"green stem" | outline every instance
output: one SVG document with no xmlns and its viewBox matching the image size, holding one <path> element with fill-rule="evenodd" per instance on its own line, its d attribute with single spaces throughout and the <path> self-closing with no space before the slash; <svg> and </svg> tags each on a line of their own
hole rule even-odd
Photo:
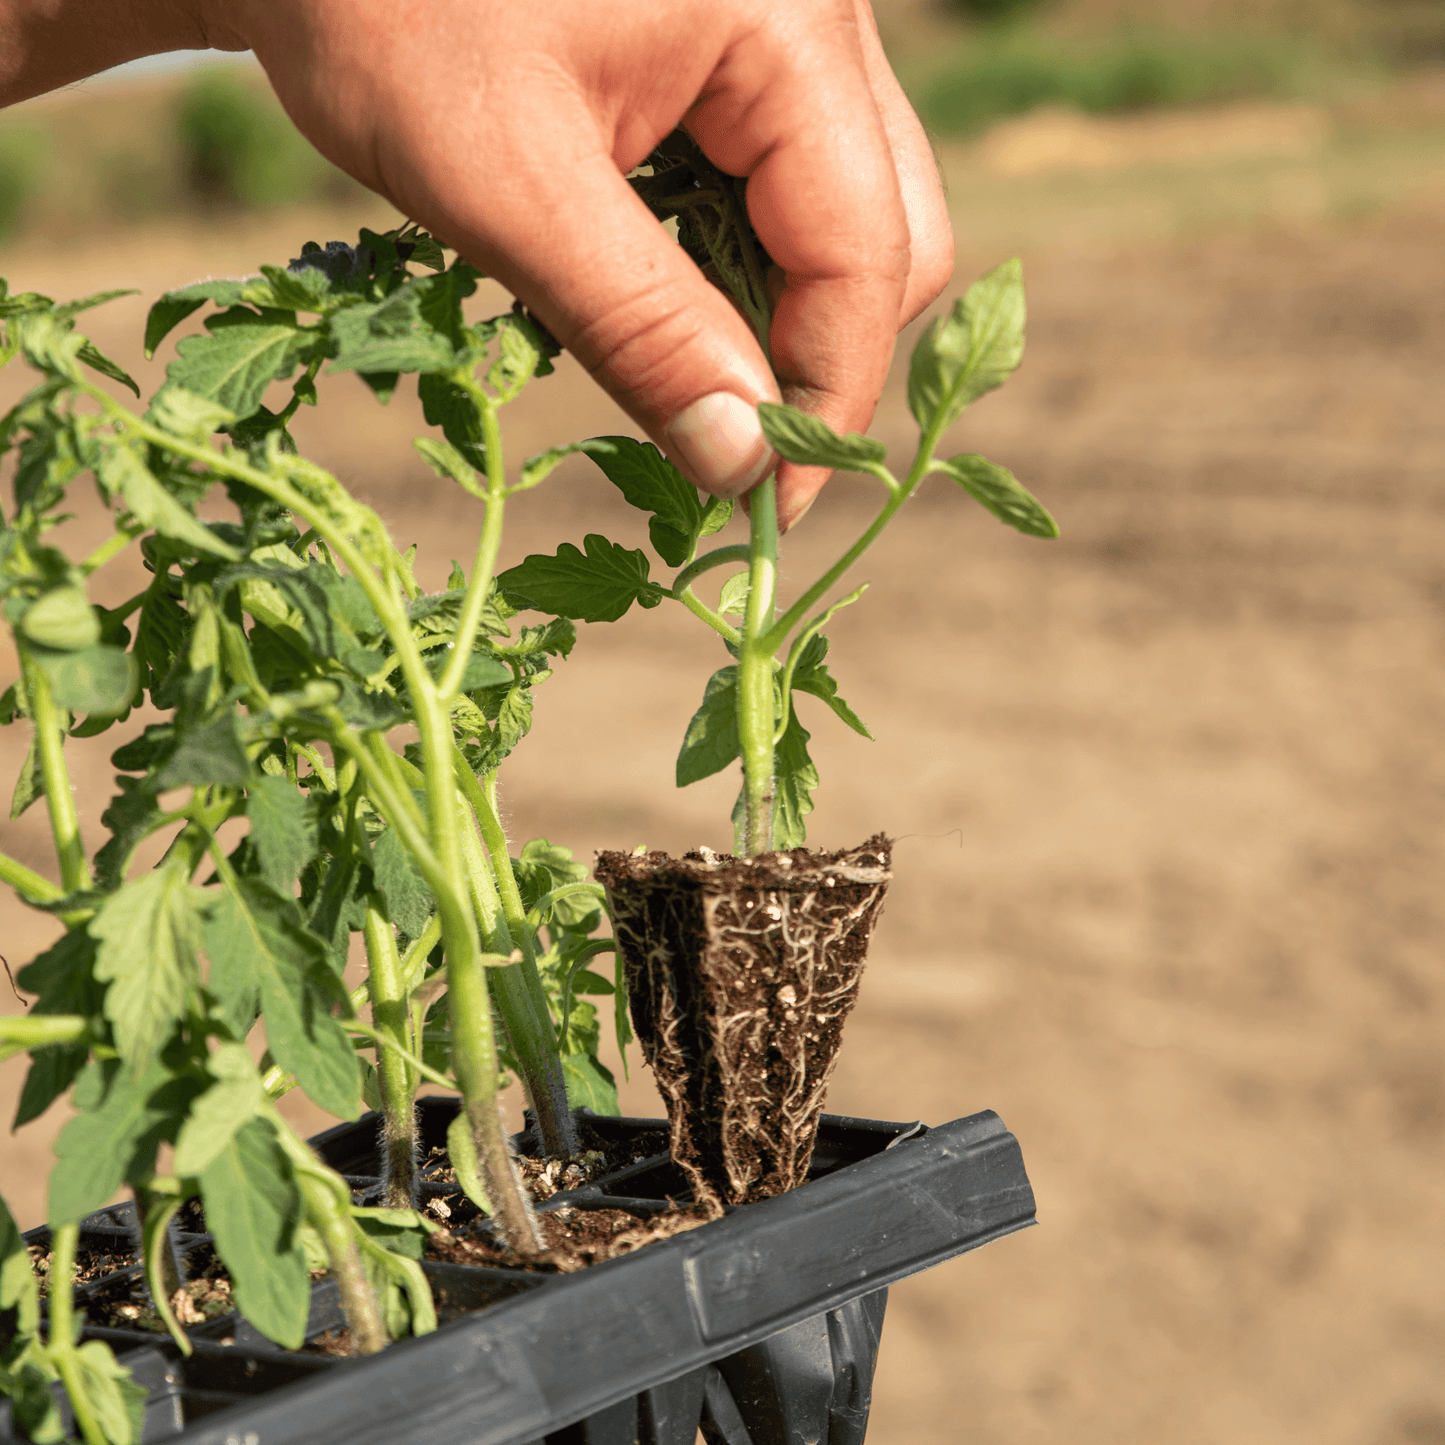
<svg viewBox="0 0 1445 1445">
<path fill-rule="evenodd" d="M 73 1303 L 73 1281 L 79 1233 L 78 1222 L 53 1228 L 48 1286 L 50 1321 L 49 1353 L 69 1397 L 77 1424 L 87 1445 L 106 1445 L 106 1439 L 98 1423 L 84 1385 L 75 1343 L 76 1326 Z"/>
<path fill-rule="evenodd" d="M 676 594 L 679 601 L 728 642 L 737 645 L 742 635 L 724 619 L 721 614 L 706 606 L 689 587 Z"/>
<path fill-rule="evenodd" d="M 378 1035 L 377 1061 L 383 1107 L 383 1171 L 386 1205 L 398 1208 L 412 1208 L 416 1192 L 417 1138 L 415 1095 L 417 1081 L 402 1052 L 410 1048 L 408 1001 L 395 934 L 378 894 L 367 899 L 363 931 L 368 959 L 368 984 L 373 1019 Z"/>
<path fill-rule="evenodd" d="M 27 901 L 41 904 L 53 902 L 65 896 L 64 890 L 35 873 L 24 865 L 4 854 L 0 854 L 0 880 L 9 885 Z"/>
<path fill-rule="evenodd" d="M 749 545 L 740 543 L 718 548 L 705 554 L 685 567 L 674 580 L 671 591 L 678 599 L 698 578 L 714 568 L 735 562 L 748 563 L 752 560 Z"/>
<path fill-rule="evenodd" d="M 308 1218 L 321 1236 L 358 1354 L 378 1353 L 388 1342 L 385 1328 L 361 1260 L 349 1214 L 326 1184 L 307 1172 L 298 1171 L 297 1176 Z"/>
<path fill-rule="evenodd" d="M 376 1029 L 354 1020 L 345 1024 L 347 1031 L 371 1040 L 380 1047 L 384 1044 L 391 1049 L 421 1077 L 428 1082 L 455 1092 L 459 1092 L 459 1085 L 457 1081 L 432 1068 L 409 1049 L 392 1044 L 389 1039 Z M 408 1204 L 391 1207 L 410 1207 Z"/>
<path fill-rule="evenodd" d="M 777 648 L 767 644 L 774 611 L 777 557 L 776 481 L 771 475 L 750 494 L 750 586 L 738 663 L 738 723 L 744 774 L 744 822 L 741 853 L 745 856 L 756 856 L 772 849 L 773 819 L 775 702 L 773 676 L 773 655 Z"/>
<path fill-rule="evenodd" d="M 466 797 L 476 817 L 488 853 L 502 911 L 502 924 L 508 944 L 520 949 L 523 958 L 514 975 L 507 969 L 494 975 L 500 1008 L 505 997 L 517 1021 L 503 1013 L 511 1039 L 521 1061 L 518 1032 L 522 1032 L 527 1056 L 528 1093 L 548 1158 L 570 1158 L 579 1151 L 580 1143 L 567 1094 L 549 1008 L 537 964 L 534 935 L 527 926 L 524 906 L 511 865 L 508 843 L 495 806 L 495 773 L 487 775 L 485 784 L 475 776 L 458 749 L 455 767 Z"/>
<path fill-rule="evenodd" d="M 90 886 L 91 878 L 82 843 L 74 799 L 63 753 L 64 733 L 61 711 L 54 702 L 48 678 L 23 644 L 19 644 L 20 658 L 30 704 L 51 827 L 61 874 L 62 887 L 66 893 L 83 891 Z"/>
</svg>

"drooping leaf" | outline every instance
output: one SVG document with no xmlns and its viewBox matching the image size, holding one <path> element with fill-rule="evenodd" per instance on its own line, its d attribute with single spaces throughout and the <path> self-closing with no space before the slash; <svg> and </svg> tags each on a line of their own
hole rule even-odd
<svg viewBox="0 0 1445 1445">
<path fill-rule="evenodd" d="M 491 1215 L 493 1211 L 482 1179 L 477 1151 L 466 1111 L 462 1108 L 449 1124 L 447 1132 L 447 1154 L 456 1174 L 457 1181 L 469 1200 L 485 1213 Z"/>
<path fill-rule="evenodd" d="M 922 428 L 945 428 L 955 422 L 972 401 L 1001 385 L 1018 366 L 1023 354 L 1026 307 L 1021 264 L 1016 258 L 1000 265 L 973 284 L 947 317 L 936 318 L 924 332 L 911 358 L 908 391 L 909 409 Z"/>
<path fill-rule="evenodd" d="M 201 910 L 199 892 L 191 887 L 184 863 L 178 858 L 128 883 L 108 898 L 88 927 L 98 944 L 94 976 L 109 985 L 102 1009 L 114 1026 L 116 1048 L 138 1073 L 144 1070 L 186 1009 L 197 978 L 196 951 L 200 941 Z"/>
<path fill-rule="evenodd" d="M 837 684 L 824 661 L 828 651 L 828 639 L 821 634 L 815 634 L 806 645 L 794 671 L 792 682 L 792 690 L 808 693 L 823 700 L 845 724 L 865 738 L 872 739 L 872 734 L 838 693 Z"/>
<path fill-rule="evenodd" d="M 218 1044 L 207 1060 L 206 1067 L 214 1082 L 194 1100 L 176 1140 L 173 1168 L 179 1176 L 199 1176 L 208 1169 L 238 1130 L 262 1112 L 265 1096 L 260 1077 L 247 1049 L 240 1042 Z"/>
<path fill-rule="evenodd" d="M 820 778 L 806 746 L 811 737 L 794 712 L 775 752 L 775 783 L 773 845 L 775 849 L 784 850 L 802 846 L 806 840 L 806 815 L 813 810 L 813 794 Z"/>
<path fill-rule="evenodd" d="M 301 1216 L 301 1198 L 293 1170 L 268 1121 L 257 1118 L 246 1122 L 228 1141 L 199 1179 L 207 1226 L 232 1279 L 235 1299 L 241 1312 L 262 1333 L 285 1348 L 298 1349 L 304 1340 L 310 1297 L 305 1256 L 297 1241 L 295 1225 Z"/>
<path fill-rule="evenodd" d="M 1025 534 L 1043 538 L 1056 538 L 1059 534 L 1057 523 L 1043 506 L 1020 484 L 1010 471 L 978 455 L 964 454 L 934 465 L 960 484 L 971 496 L 1003 522 Z"/>
<path fill-rule="evenodd" d="M 288 894 L 302 870 L 316 852 L 318 833 L 314 806 L 299 790 L 284 778 L 264 775 L 249 786 L 246 811 L 251 827 L 250 836 L 260 860 L 263 878 L 280 894 Z"/>
<path fill-rule="evenodd" d="M 81 1073 L 70 1098 L 79 1113 L 63 1128 L 54 1146 L 59 1161 L 50 1175 L 48 1217 L 51 1228 L 76 1220 L 106 1205 L 123 1182 L 142 1183 L 154 1173 L 157 1148 L 164 1141 L 174 1139 L 200 1086 L 195 1080 L 174 1075 L 158 1061 L 137 1077 L 117 1059 L 103 1063 L 91 1061 Z"/>
<path fill-rule="evenodd" d="M 486 497 L 486 488 L 474 468 L 470 466 L 457 448 L 445 440 L 439 441 L 433 438 L 418 438 L 413 443 L 414 448 L 439 477 L 455 481 L 475 497 Z"/>
<path fill-rule="evenodd" d="M 659 604 L 659 591 L 649 581 L 649 565 L 642 551 L 626 549 L 596 534 L 588 534 L 584 539 L 585 554 L 571 543 L 564 543 L 552 557 L 534 553 L 498 576 L 498 587 L 515 603 L 559 616 L 591 622 L 618 620 L 635 601 L 648 608 Z"/>
<path fill-rule="evenodd" d="M 25 761 L 19 774 L 12 795 L 9 816 L 12 821 L 18 820 L 35 801 L 44 796 L 45 786 L 39 748 L 39 733 L 32 733 Z"/>
<path fill-rule="evenodd" d="M 160 343 L 173 328 L 210 300 L 220 307 L 229 307 L 238 304 L 248 283 L 245 279 L 201 282 L 166 293 L 150 309 L 145 332 L 144 349 L 147 359 L 151 358 Z"/>
<path fill-rule="evenodd" d="M 839 436 L 822 419 L 785 404 L 765 402 L 759 405 L 758 414 L 764 435 L 773 449 L 786 459 L 798 464 L 823 466 L 837 470 L 866 470 L 887 460 L 887 448 L 883 443 L 857 433 Z"/>
<path fill-rule="evenodd" d="M 97 945 L 84 927 L 70 929 L 54 945 L 17 973 L 17 986 L 39 996 L 30 1015 L 89 1015 L 99 1012 L 102 990 L 93 973 Z M 86 1043 L 56 1044 L 32 1052 L 32 1063 L 24 1085 L 12 1128 L 16 1128 L 40 1116 L 73 1082 L 86 1063 L 89 1051 Z"/>
<path fill-rule="evenodd" d="M 138 522 L 192 551 L 228 560 L 236 560 L 240 555 L 190 513 L 182 503 L 169 493 L 149 470 L 135 450 L 128 446 L 116 446 L 105 449 L 97 466 L 97 476 L 107 493 L 119 496 Z"/>
<path fill-rule="evenodd" d="M 606 446 L 591 451 L 594 461 L 633 507 L 654 514 L 649 526 L 650 540 L 660 555 L 671 567 L 686 564 L 706 521 L 706 511 L 696 489 L 654 445 L 623 436 L 609 436 L 593 440 Z"/>
<path fill-rule="evenodd" d="M 742 755 L 737 718 L 738 669 L 735 664 L 716 671 L 707 683 L 702 703 L 690 720 L 676 764 L 676 785 L 683 787 L 719 772 Z"/>
<path fill-rule="evenodd" d="M 142 1434 L 148 1390 L 132 1378 L 130 1370 L 118 1361 L 107 1343 L 90 1339 L 78 1347 L 75 1358 L 84 1390 L 97 1425 L 111 1445 L 136 1445 Z"/>
<path fill-rule="evenodd" d="M 328 1012 L 337 988 L 325 941 L 306 928 L 295 900 L 279 895 L 258 879 L 241 877 L 216 900 L 205 926 L 203 943 L 212 963 L 212 983 L 219 968 L 224 978 L 249 973 L 258 983 L 268 1042 L 276 1062 L 295 1075 L 300 1086 L 318 1106 L 343 1118 L 356 1118 L 360 1082 L 355 1053 L 340 1022 Z"/>
<path fill-rule="evenodd" d="M 139 385 L 120 365 L 100 351 L 93 343 L 87 339 L 77 353 L 77 359 L 101 374 L 126 386 L 139 398 L 141 393 Z"/>
</svg>

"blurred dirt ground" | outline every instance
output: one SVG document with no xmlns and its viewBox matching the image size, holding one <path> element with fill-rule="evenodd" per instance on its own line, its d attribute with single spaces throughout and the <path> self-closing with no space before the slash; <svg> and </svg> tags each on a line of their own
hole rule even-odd
<svg viewBox="0 0 1445 1445">
<path fill-rule="evenodd" d="M 894 1289 L 875 1398 L 872 1445 L 1287 1445 L 1385 1445 L 1445 1441 L 1445 1084 L 1441 1061 L 1445 763 L 1435 741 L 1445 723 L 1445 406 L 1445 192 L 1437 180 L 1445 139 L 1431 131 L 1362 157 L 1328 154 L 1008 182 L 957 156 L 952 171 L 963 245 L 957 286 L 1021 245 L 1031 292 L 1030 349 L 1019 377 L 957 428 L 956 443 L 1013 467 L 1059 516 L 1065 537 L 1050 545 L 1017 537 L 935 482 L 859 570 L 875 587 L 831 628 L 841 689 L 878 735 L 871 745 L 809 712 L 824 782 L 812 840 L 841 846 L 882 827 L 898 837 L 896 880 L 830 1099 L 837 1112 L 938 1122 L 990 1106 L 1019 1134 L 1038 1196 L 1040 1226 Z M 512 834 L 596 847 L 726 845 L 731 779 L 674 792 L 671 759 L 717 656 L 682 609 L 592 627 L 539 697 L 537 729 L 505 773 Z M 439 585 L 452 554 L 469 557 L 475 515 L 410 453 L 421 424 L 413 398 L 381 410 L 350 377 L 335 378 L 323 411 L 303 416 L 302 445 L 372 500 Z M 145 292 L 286 258 L 324 222 L 298 217 L 0 255 L 13 286 L 69 296 L 127 283 Z M 640 542 L 641 531 L 582 462 L 518 504 L 510 558 L 596 530 Z M 606 400 L 569 366 L 517 405 L 511 455 L 623 425 Z M 788 546 L 785 571 L 802 580 L 857 530 L 869 504 L 861 481 L 840 478 Z M 39 1221 L 57 1111 L 3 1145 L 4 1192 L 25 1226 Z M 95 314 L 94 337 L 154 386 L 162 368 L 137 356 L 143 297 Z M 116 734 L 76 749 L 84 819 L 95 839 Z M 42 947 L 47 921 L 7 902 L 0 933 L 12 966 Z M 5 850 L 45 867 L 39 810 L 3 830 Z M 901 364 L 880 411 L 879 434 L 907 447 Z M 627 1107 L 656 1109 L 646 1075 L 634 1067 Z M 24 1064 L 0 1068 L 0 1108 L 11 1109 Z M 7 780 L 23 757 L 19 735 L 0 740 Z M 134 587 L 124 561 L 105 582 L 118 598 Z M 77 492 L 78 530 L 95 526 L 93 502 Z"/>
</svg>

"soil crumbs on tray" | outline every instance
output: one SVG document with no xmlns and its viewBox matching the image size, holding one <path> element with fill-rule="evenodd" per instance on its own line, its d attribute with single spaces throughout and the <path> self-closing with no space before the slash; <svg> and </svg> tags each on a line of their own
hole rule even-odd
<svg viewBox="0 0 1445 1445">
<path fill-rule="evenodd" d="M 567 1273 L 628 1254 L 650 1243 L 693 1229 L 719 1216 L 715 1208 L 701 1204 L 679 1206 L 646 1219 L 622 1208 L 583 1209 L 567 1206 L 537 1216 L 546 1252 L 533 1259 L 522 1258 L 490 1237 L 471 1228 L 431 1235 L 427 1245 L 428 1257 L 455 1264 L 515 1268 L 532 1272 Z"/>
</svg>

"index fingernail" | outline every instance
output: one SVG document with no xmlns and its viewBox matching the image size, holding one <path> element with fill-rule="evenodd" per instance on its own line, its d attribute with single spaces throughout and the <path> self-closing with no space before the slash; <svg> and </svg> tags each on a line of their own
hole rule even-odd
<svg viewBox="0 0 1445 1445">
<path fill-rule="evenodd" d="M 720 392 L 701 397 L 673 418 L 664 431 L 670 456 L 694 483 L 712 495 L 736 498 L 759 482 L 773 462 L 773 454 L 762 433 L 755 408 L 735 394 Z"/>
</svg>

